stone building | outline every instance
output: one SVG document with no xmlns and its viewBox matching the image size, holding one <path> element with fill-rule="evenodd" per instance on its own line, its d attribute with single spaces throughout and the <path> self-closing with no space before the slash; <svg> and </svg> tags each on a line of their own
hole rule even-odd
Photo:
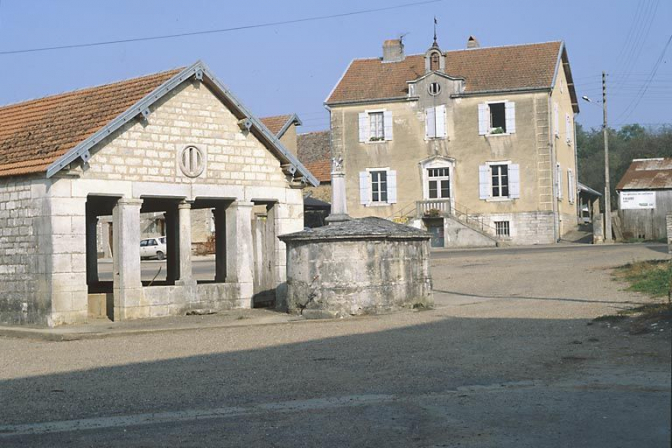
<svg viewBox="0 0 672 448">
<path fill-rule="evenodd" d="M 200 62 L 189 67 L 21 103 L 0 107 L 0 323 L 54 325 L 86 321 L 92 310 L 102 306 L 106 315 L 114 320 L 178 314 L 189 310 L 251 307 L 254 295 L 283 294 L 286 275 L 285 246 L 276 236 L 303 229 L 303 186 L 319 184 L 315 178 L 277 138 Z M 164 212 L 168 250 L 165 281 L 155 283 L 143 281 L 140 262 L 140 214 Z M 213 210 L 216 239 L 216 267 L 212 280 L 198 283 L 191 272 L 191 211 L 201 209 Z M 97 259 L 97 222 L 99 216 L 112 216 L 112 282 L 100 281 Z M 253 229 L 253 209 L 263 206 L 268 214 L 263 228 Z"/>
<path fill-rule="evenodd" d="M 375 216 L 409 223 L 426 228 L 434 235 L 432 246 L 487 245 L 503 240 L 513 244 L 552 243 L 577 226 L 575 141 L 574 119 L 579 110 L 566 49 L 562 42 L 483 48 L 471 36 L 465 50 L 443 51 L 436 42 L 423 54 L 405 55 L 402 40 L 388 40 L 383 44 L 383 57 L 352 60 L 325 102 L 331 117 L 332 152 L 344 158 L 349 213 L 354 217 Z"/>
</svg>

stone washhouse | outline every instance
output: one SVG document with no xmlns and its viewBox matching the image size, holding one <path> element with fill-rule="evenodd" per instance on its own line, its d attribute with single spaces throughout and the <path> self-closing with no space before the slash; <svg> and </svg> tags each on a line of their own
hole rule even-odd
<svg viewBox="0 0 672 448">
<path fill-rule="evenodd" d="M 200 61 L 189 67 L 12 105 L 0 108 L 0 324 L 54 325 L 83 323 L 93 316 L 117 320 L 174 315 L 192 311 L 251 307 L 256 297 L 284 302 L 286 270 L 285 245 L 276 236 L 303 229 L 303 187 L 319 185 L 316 179 L 244 105 Z M 141 217 L 142 213 L 162 213 L 166 220 L 167 267 L 161 280 L 149 281 L 142 276 L 140 253 Z M 216 240 L 215 273 L 208 281 L 196 281 L 192 271 L 191 210 L 207 209 L 213 213 Z M 102 216 L 112 220 L 112 276 L 104 281 L 99 273 L 97 223 Z"/>
</svg>

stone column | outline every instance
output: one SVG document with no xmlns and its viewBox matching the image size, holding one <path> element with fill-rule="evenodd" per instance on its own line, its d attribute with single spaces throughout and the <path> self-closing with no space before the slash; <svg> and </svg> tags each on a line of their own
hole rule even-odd
<svg viewBox="0 0 672 448">
<path fill-rule="evenodd" d="M 226 277 L 227 275 L 227 245 L 226 222 L 226 209 L 223 205 L 219 205 L 212 210 L 215 224 L 215 251 L 216 255 L 215 272 L 215 282 L 219 282 L 222 283 L 227 281 Z"/>
<path fill-rule="evenodd" d="M 332 169 L 331 173 L 332 185 L 332 197 L 331 210 L 330 215 L 325 219 L 329 224 L 347 221 L 351 219 L 347 213 L 346 189 L 345 180 L 345 174 L 343 168 L 343 159 L 339 157 L 334 157 L 332 160 Z"/>
<path fill-rule="evenodd" d="M 167 245 L 166 264 L 166 283 L 170 285 L 174 285 L 176 280 L 180 278 L 179 266 L 180 262 L 179 237 L 178 212 L 176 205 L 171 205 L 171 209 L 167 210 L 164 215 L 165 217 L 165 225 Z"/>
<path fill-rule="evenodd" d="M 114 321 L 136 317 L 142 317 L 139 308 L 143 298 L 143 292 L 141 278 L 140 247 L 140 210 L 143 200 L 120 198 L 113 210 L 113 244 L 114 248 L 113 261 Z"/>
<path fill-rule="evenodd" d="M 86 222 L 86 263 L 87 285 L 90 286 L 99 282 L 97 251 L 97 233 L 98 217 L 92 214 L 87 209 Z"/>
<path fill-rule="evenodd" d="M 191 248 L 191 201 L 183 201 L 178 205 L 179 225 L 179 282 L 176 283 L 183 284 L 194 283 L 192 271 Z"/>
<path fill-rule="evenodd" d="M 251 221 L 254 203 L 250 202 L 233 202 L 226 210 L 226 239 L 227 243 L 226 262 L 226 283 L 239 283 L 239 308 L 251 308 L 252 304 L 253 286 L 253 242 Z"/>
</svg>

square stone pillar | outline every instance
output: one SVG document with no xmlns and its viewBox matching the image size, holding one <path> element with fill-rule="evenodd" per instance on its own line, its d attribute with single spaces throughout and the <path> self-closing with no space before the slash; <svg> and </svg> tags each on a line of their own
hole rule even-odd
<svg viewBox="0 0 672 448">
<path fill-rule="evenodd" d="M 226 210 L 226 240 L 227 244 L 226 261 L 226 283 L 239 283 L 239 308 L 252 308 L 253 284 L 253 240 L 251 220 L 254 204 L 250 202 L 233 202 Z"/>
<path fill-rule="evenodd" d="M 177 205 L 171 205 L 171 208 L 165 212 L 165 232 L 167 243 L 166 266 L 166 283 L 169 285 L 174 285 L 176 280 L 180 278 L 180 271 L 179 273 L 180 262 L 178 212 Z"/>
<path fill-rule="evenodd" d="M 183 201 L 178 205 L 179 227 L 179 281 L 175 283 L 183 285 L 195 283 L 193 276 L 192 270 L 191 247 L 192 243 L 191 234 L 191 202 L 187 201 Z"/>
<path fill-rule="evenodd" d="M 86 263 L 87 285 L 91 286 L 99 283 L 98 263 L 97 229 L 98 225 L 98 217 L 94 215 L 87 209 L 86 222 Z"/>
<path fill-rule="evenodd" d="M 227 255 L 226 214 L 226 207 L 217 205 L 212 211 L 214 217 L 215 229 L 215 253 L 216 257 L 215 268 L 215 282 L 221 283 L 226 282 L 227 271 L 226 269 L 227 265 L 226 260 Z"/>
<path fill-rule="evenodd" d="M 139 308 L 144 297 L 141 278 L 140 243 L 140 210 L 143 200 L 120 198 L 113 210 L 113 269 L 114 321 L 137 317 L 143 317 L 142 312 Z"/>
</svg>

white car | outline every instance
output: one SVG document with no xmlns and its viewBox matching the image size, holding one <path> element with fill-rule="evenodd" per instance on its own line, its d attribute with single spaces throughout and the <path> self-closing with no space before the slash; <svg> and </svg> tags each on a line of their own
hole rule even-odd
<svg viewBox="0 0 672 448">
<path fill-rule="evenodd" d="M 141 258 L 155 258 L 159 260 L 164 260 L 166 256 L 167 251 L 166 240 L 166 236 L 143 239 L 140 242 L 140 254 Z"/>
</svg>

